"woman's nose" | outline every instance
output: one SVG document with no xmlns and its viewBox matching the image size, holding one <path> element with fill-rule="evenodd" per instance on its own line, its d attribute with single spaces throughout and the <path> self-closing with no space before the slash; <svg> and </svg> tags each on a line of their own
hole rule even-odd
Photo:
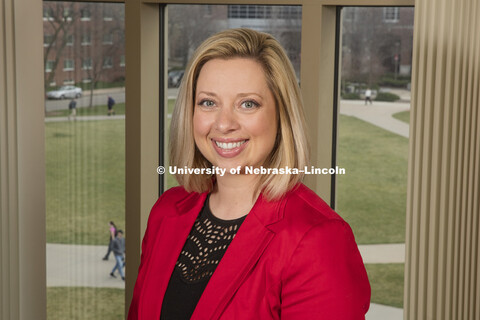
<svg viewBox="0 0 480 320">
<path fill-rule="evenodd" d="M 223 107 L 219 109 L 217 115 L 215 125 L 217 130 L 221 132 L 226 133 L 238 129 L 239 125 L 233 107 L 229 107 L 223 106 Z"/>
</svg>

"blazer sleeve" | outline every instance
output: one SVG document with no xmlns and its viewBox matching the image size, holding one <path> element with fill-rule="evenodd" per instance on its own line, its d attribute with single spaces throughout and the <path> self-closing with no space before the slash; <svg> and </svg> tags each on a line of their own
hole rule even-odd
<svg viewBox="0 0 480 320">
<path fill-rule="evenodd" d="M 148 263 L 151 253 L 151 239 L 152 227 L 151 222 L 152 218 L 152 214 L 160 204 L 162 198 L 159 198 L 152 208 L 147 227 L 142 243 L 141 260 L 136 281 L 135 283 L 133 295 L 129 309 L 127 320 L 138 320 L 138 304 L 140 296 L 141 291 L 145 280 L 145 274 L 146 272 L 145 267 Z"/>
<path fill-rule="evenodd" d="M 281 319 L 325 319 L 348 320 L 364 319 L 370 303 L 370 287 L 365 269 L 352 232 L 348 224 L 342 220 L 335 219 L 323 222 L 313 227 L 305 234 L 295 250 L 282 278 L 282 298 Z"/>
</svg>

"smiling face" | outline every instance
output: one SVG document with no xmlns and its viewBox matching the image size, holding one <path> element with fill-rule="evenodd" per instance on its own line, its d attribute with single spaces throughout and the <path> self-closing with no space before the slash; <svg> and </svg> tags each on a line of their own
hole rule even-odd
<svg viewBox="0 0 480 320">
<path fill-rule="evenodd" d="M 277 131 L 277 116 L 275 99 L 267 84 L 262 66 L 254 60 L 242 58 L 224 59 L 214 59 L 209 61 L 202 67 L 197 81 L 193 121 L 194 138 L 196 145 L 204 157 L 215 166 L 228 169 L 240 166 L 258 166 L 262 165 L 274 147 Z"/>
</svg>

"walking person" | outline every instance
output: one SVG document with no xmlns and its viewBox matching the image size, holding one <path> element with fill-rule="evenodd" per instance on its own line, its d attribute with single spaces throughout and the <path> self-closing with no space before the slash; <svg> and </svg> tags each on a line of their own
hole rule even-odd
<svg viewBox="0 0 480 320">
<path fill-rule="evenodd" d="M 370 105 L 372 105 L 372 99 L 371 101 L 372 92 L 370 88 L 367 88 L 366 92 L 365 90 L 365 105 L 367 105 L 367 102 L 370 102 Z"/>
<path fill-rule="evenodd" d="M 70 113 L 68 117 L 68 118 L 70 121 L 72 117 L 74 119 L 72 120 L 76 120 L 76 105 L 77 103 L 75 99 L 73 97 L 70 102 L 68 108 L 69 106 Z"/>
<path fill-rule="evenodd" d="M 116 233 L 117 229 L 116 226 L 113 221 L 110 221 L 109 224 L 109 241 L 107 253 L 104 257 L 103 260 L 108 260 L 110 252 L 112 251 L 112 242 L 115 238 Z"/>
<path fill-rule="evenodd" d="M 110 96 L 109 96 L 107 101 L 108 111 L 107 115 L 109 116 L 111 115 L 115 115 L 115 110 L 114 112 L 113 107 L 115 104 L 115 100 Z"/>
<path fill-rule="evenodd" d="M 116 263 L 110 274 L 110 276 L 116 278 L 115 274 L 114 274 L 117 269 L 123 281 L 125 279 L 123 270 L 124 264 L 125 243 L 125 239 L 123 236 L 123 232 L 122 230 L 118 230 L 115 238 L 112 242 L 112 250 L 114 254 L 116 262 Z"/>
</svg>

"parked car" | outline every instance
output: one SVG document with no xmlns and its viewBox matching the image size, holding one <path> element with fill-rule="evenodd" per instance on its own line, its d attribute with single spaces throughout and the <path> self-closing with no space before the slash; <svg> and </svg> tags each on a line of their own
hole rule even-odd
<svg viewBox="0 0 480 320">
<path fill-rule="evenodd" d="M 184 70 L 173 70 L 168 73 L 168 87 L 179 87 L 180 84 L 184 74 Z"/>
<path fill-rule="evenodd" d="M 50 99 L 61 99 L 74 98 L 78 98 L 82 96 L 82 89 L 78 87 L 72 86 L 63 86 L 56 90 L 55 90 L 47 92 L 47 98 Z"/>
</svg>

